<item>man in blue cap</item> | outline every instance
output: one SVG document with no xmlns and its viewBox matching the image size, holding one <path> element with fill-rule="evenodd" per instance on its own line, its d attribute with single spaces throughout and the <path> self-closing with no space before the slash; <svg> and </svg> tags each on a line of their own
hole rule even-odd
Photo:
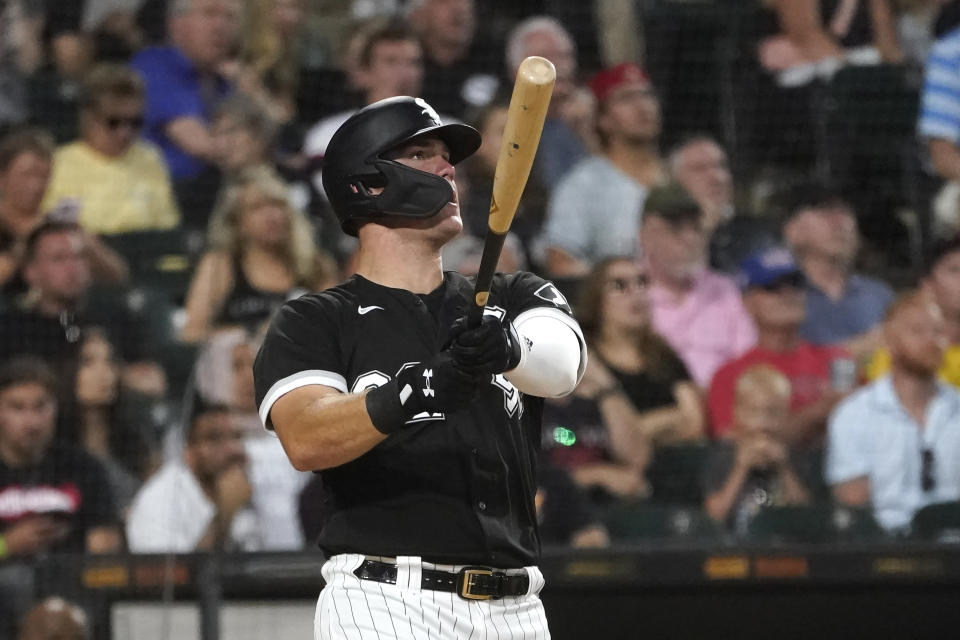
<svg viewBox="0 0 960 640">
<path fill-rule="evenodd" d="M 806 318 L 804 277 L 786 249 L 775 247 L 752 254 L 741 263 L 740 281 L 745 305 L 755 322 L 758 338 L 756 346 L 718 369 L 710 386 L 708 401 L 711 434 L 715 437 L 723 436 L 730 429 L 736 380 L 751 365 L 762 363 L 771 365 L 785 374 L 791 385 L 791 414 L 785 426 L 787 440 L 795 444 L 816 444 L 821 441 L 829 412 L 852 384 L 855 376 L 849 356 L 842 347 L 812 344 L 801 337 L 799 331 Z"/>
</svg>

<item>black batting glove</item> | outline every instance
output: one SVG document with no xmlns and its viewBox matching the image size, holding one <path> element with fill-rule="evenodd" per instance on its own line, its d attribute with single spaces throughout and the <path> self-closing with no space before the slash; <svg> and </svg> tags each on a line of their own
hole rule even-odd
<svg viewBox="0 0 960 640">
<path fill-rule="evenodd" d="M 399 373 L 395 379 L 368 392 L 365 399 L 367 411 L 375 427 L 381 432 L 389 434 L 403 427 L 407 420 L 420 413 L 446 413 L 465 408 L 473 399 L 484 379 L 468 371 L 454 360 L 449 350 L 443 350 L 427 362 L 408 367 Z"/>
<path fill-rule="evenodd" d="M 520 363 L 522 351 L 521 340 L 512 322 L 508 320 L 504 322 L 492 315 L 484 315 L 479 327 L 467 328 L 465 318 L 458 319 L 451 328 L 450 333 L 452 337 L 450 351 L 454 359 L 465 371 L 477 375 L 490 375 L 512 370 Z"/>
</svg>

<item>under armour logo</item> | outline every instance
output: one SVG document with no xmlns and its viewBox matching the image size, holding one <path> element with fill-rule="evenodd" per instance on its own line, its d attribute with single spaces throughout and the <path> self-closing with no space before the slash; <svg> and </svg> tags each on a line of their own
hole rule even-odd
<svg viewBox="0 0 960 640">
<path fill-rule="evenodd" d="M 421 113 L 426 115 L 435 121 L 437 125 L 442 124 L 439 116 L 435 110 L 425 101 L 421 98 L 416 98 L 415 103 L 422 108 Z"/>
<path fill-rule="evenodd" d="M 425 387 L 422 391 L 425 397 L 435 397 L 435 392 L 430 385 L 433 374 L 432 369 L 425 369 L 422 374 L 425 379 Z"/>
</svg>

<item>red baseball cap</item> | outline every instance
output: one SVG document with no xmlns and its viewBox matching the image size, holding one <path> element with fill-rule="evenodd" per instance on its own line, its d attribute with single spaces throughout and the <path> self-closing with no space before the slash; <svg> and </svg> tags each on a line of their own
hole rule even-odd
<svg viewBox="0 0 960 640">
<path fill-rule="evenodd" d="M 634 63 L 626 62 L 598 72 L 589 80 L 589 85 L 599 103 L 603 103 L 612 91 L 626 84 L 642 83 L 649 85 L 650 79 L 646 72 L 638 65 Z"/>
</svg>

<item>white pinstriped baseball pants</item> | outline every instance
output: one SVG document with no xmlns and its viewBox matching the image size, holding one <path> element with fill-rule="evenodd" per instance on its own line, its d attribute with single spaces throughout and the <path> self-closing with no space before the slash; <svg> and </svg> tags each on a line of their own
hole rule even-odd
<svg viewBox="0 0 960 640">
<path fill-rule="evenodd" d="M 331 557 L 323 566 L 322 574 L 327 584 L 319 595 L 314 624 L 314 640 L 549 640 L 550 636 L 543 606 L 538 596 L 544 584 L 543 576 L 537 567 L 524 568 L 531 580 L 527 595 L 491 600 L 466 600 L 454 593 L 420 589 L 421 568 L 458 571 L 463 567 L 452 565 L 436 565 L 421 561 L 419 557 L 397 557 L 397 585 L 359 579 L 353 573 L 366 557 L 358 554 L 342 554 Z"/>
</svg>

